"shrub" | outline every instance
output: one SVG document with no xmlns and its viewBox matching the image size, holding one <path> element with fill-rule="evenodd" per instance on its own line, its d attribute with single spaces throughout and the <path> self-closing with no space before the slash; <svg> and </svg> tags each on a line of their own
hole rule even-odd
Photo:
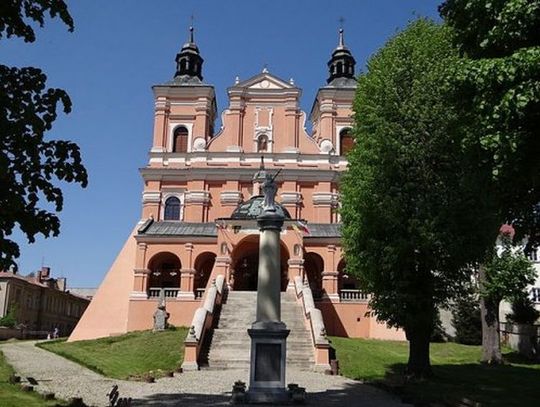
<svg viewBox="0 0 540 407">
<path fill-rule="evenodd" d="M 518 324 L 534 324 L 540 316 L 540 312 L 536 310 L 532 301 L 525 293 L 515 299 L 512 304 L 512 312 L 506 315 L 507 320 L 513 323 Z"/>
<path fill-rule="evenodd" d="M 480 308 L 478 299 L 473 294 L 469 294 L 456 301 L 456 302 L 452 310 L 453 320 L 453 325 L 456 331 L 455 340 L 458 343 L 469 345 L 480 345 L 482 342 L 482 329 Z"/>
<path fill-rule="evenodd" d="M 8 312 L 4 317 L 0 318 L 0 326 L 4 326 L 9 328 L 13 328 L 16 324 L 17 323 L 16 316 L 16 308 L 13 304 L 13 306 L 11 306 Z"/>
</svg>

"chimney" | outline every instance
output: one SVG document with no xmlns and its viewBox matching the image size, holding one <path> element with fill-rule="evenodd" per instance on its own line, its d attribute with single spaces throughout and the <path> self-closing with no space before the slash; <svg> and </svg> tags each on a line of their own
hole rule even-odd
<svg viewBox="0 0 540 407">
<path fill-rule="evenodd" d="M 57 288 L 58 290 L 62 291 L 66 291 L 67 280 L 66 277 L 61 277 L 56 280 Z"/>
<path fill-rule="evenodd" d="M 50 267 L 41 266 L 41 270 L 38 271 L 36 280 L 38 281 L 36 282 L 42 283 L 50 278 Z"/>
</svg>

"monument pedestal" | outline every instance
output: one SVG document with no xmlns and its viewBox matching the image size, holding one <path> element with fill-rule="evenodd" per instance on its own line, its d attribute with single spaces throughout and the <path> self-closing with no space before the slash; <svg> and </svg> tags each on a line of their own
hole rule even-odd
<svg viewBox="0 0 540 407">
<path fill-rule="evenodd" d="M 289 395 L 285 387 L 286 345 L 286 339 L 290 332 L 283 322 L 269 322 L 257 322 L 252 325 L 252 329 L 248 329 L 248 333 L 251 338 L 250 384 L 246 397 L 246 403 L 287 403 L 289 400 Z"/>
</svg>

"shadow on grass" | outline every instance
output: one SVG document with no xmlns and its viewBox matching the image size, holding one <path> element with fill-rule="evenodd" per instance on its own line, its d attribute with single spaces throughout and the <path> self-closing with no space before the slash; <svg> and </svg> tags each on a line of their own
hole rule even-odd
<svg viewBox="0 0 540 407">
<path fill-rule="evenodd" d="M 358 382 L 343 385 L 342 389 L 308 393 L 305 405 L 312 406 L 337 407 L 378 406 L 397 407 L 402 406 L 401 402 L 393 396 L 367 385 Z M 188 406 L 192 407 L 211 406 L 230 406 L 231 392 L 215 395 L 210 395 L 189 393 L 173 394 L 156 394 L 142 398 L 133 400 L 133 406 L 150 406 L 154 407 L 169 406 Z"/>
<path fill-rule="evenodd" d="M 385 375 L 385 380 L 373 383 L 400 396 L 406 402 L 413 403 L 417 406 L 429 405 L 429 403 L 437 402 L 447 406 L 466 405 L 475 406 L 477 402 L 482 406 L 528 406 L 537 405 L 540 395 L 540 365 L 529 366 L 498 365 L 472 364 L 447 364 L 433 366 L 434 377 L 428 380 L 413 382 L 405 382 L 403 378 L 405 364 L 395 364 L 390 366 Z M 519 363 L 524 362 L 521 358 Z"/>
</svg>

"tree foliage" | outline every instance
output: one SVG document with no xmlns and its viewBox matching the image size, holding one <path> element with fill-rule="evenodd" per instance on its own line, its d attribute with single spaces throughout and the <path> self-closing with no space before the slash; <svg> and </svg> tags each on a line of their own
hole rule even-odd
<svg viewBox="0 0 540 407">
<path fill-rule="evenodd" d="M 520 248 L 512 245 L 512 238 L 507 234 L 502 234 L 500 238 L 500 245 L 498 251 L 493 254 L 490 260 L 483 266 L 485 267 L 486 279 L 482 283 L 480 291 L 481 296 L 492 299 L 498 303 L 504 300 L 512 301 L 520 297 L 525 290 L 527 286 L 535 282 L 536 272 L 530 260 L 525 256 Z"/>
<path fill-rule="evenodd" d="M 484 218 L 492 212 L 483 210 L 491 203 L 489 199 L 478 200 L 478 195 L 487 175 L 480 172 L 471 173 L 465 164 L 459 134 L 453 131 L 461 119 L 445 99 L 446 89 L 444 79 L 449 68 L 458 63 L 458 53 L 452 44 L 451 31 L 426 20 L 417 20 L 399 33 L 370 59 L 366 73 L 360 76 L 354 108 L 356 146 L 348 155 L 349 167 L 342 184 L 343 205 L 342 212 L 344 243 L 349 271 L 357 276 L 364 290 L 372 293 L 371 305 L 379 319 L 387 321 L 389 325 L 403 328 L 410 342 L 409 371 L 413 374 L 429 371 L 429 340 L 437 307 L 456 295 L 470 275 L 463 266 L 475 259 L 478 252 L 488 246 L 493 233 L 488 228 L 494 223 Z"/>
<path fill-rule="evenodd" d="M 528 285 L 534 283 L 536 272 L 531 263 L 524 255 L 520 247 L 513 247 L 511 233 L 502 233 L 497 247 L 489 260 L 480 266 L 479 277 L 479 285 L 481 300 L 482 334 L 482 361 L 491 364 L 502 364 L 502 356 L 500 344 L 499 325 L 499 310 L 500 302 L 504 299 L 512 301 L 520 297 Z"/>
<path fill-rule="evenodd" d="M 0 248 L 0 269 L 16 265 L 14 261 L 20 254 L 17 243 L 8 238 L 17 226 L 26 234 L 29 242 L 33 242 L 37 233 L 45 236 L 58 235 L 60 227 L 59 217 L 53 212 L 40 208 L 39 204 L 44 200 L 51 203 L 56 212 L 61 211 L 63 206 L 63 197 L 61 189 L 54 184 L 56 180 L 80 183 L 84 188 L 87 184 L 87 174 L 82 162 L 79 147 L 74 143 L 62 140 L 47 140 L 44 135 L 51 129 L 59 108 L 65 113 L 69 113 L 71 109 L 71 102 L 66 92 L 60 89 L 46 88 L 46 76 L 41 70 L 31 67 L 18 68 L 0 65 Z M 73 22 L 63 1 L 31 0 L 18 0 L 0 4 L 0 38 L 16 36 L 21 37 L 28 42 L 35 41 L 35 34 L 27 19 L 43 25 L 46 12 L 52 17 L 59 16 L 72 30 Z"/>
<path fill-rule="evenodd" d="M 452 306 L 452 315 L 453 319 L 452 323 L 455 330 L 455 342 L 468 345 L 480 345 L 482 342 L 482 326 L 477 286 L 476 288 L 472 283 L 471 286 L 464 295 L 456 299 L 455 303 Z"/>
<path fill-rule="evenodd" d="M 455 105 L 460 109 L 460 115 L 478 121 L 477 131 L 469 133 L 469 138 L 464 140 L 464 145 L 474 145 L 479 142 L 483 153 L 478 163 L 490 167 L 495 188 L 493 196 L 501 221 L 512 221 L 516 227 L 517 239 L 525 235 L 529 236 L 529 246 L 538 244 L 540 224 L 537 205 L 540 201 L 540 139 L 537 132 L 540 124 L 540 0 L 446 0 L 440 8 L 441 14 L 455 32 L 455 42 L 465 57 L 452 73 Z"/>
</svg>

